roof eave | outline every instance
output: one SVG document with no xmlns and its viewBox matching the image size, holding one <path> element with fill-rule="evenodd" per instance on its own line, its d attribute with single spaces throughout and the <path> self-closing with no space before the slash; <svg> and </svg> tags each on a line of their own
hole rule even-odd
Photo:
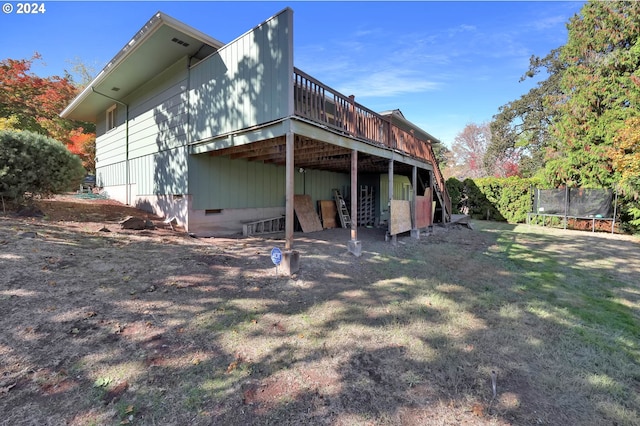
<svg viewBox="0 0 640 426">
<path fill-rule="evenodd" d="M 430 134 L 415 124 L 411 122 L 405 118 L 401 111 L 396 109 L 397 110 L 392 110 L 381 112 L 380 115 L 387 116 L 391 116 L 394 121 L 399 121 L 403 123 L 407 126 L 413 129 L 417 132 L 422 134 L 429 142 L 434 143 L 441 143 L 441 141 Z"/>
<path fill-rule="evenodd" d="M 225 44 L 161 12 L 157 12 L 134 36 L 112 59 L 84 89 L 71 102 L 59 115 L 63 118 L 70 118 L 73 113 L 94 91 L 97 86 L 107 77 L 112 73 L 150 37 L 163 25 L 169 26 L 181 32 L 197 39 L 217 49 L 221 48 Z"/>
</svg>

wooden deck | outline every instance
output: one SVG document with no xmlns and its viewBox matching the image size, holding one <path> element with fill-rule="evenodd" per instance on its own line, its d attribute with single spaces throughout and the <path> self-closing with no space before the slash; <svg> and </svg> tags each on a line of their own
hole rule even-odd
<svg viewBox="0 0 640 426">
<path fill-rule="evenodd" d="M 430 140 L 423 140 L 394 124 L 392 116 L 383 116 L 355 102 L 354 96 L 347 97 L 296 68 L 294 74 L 294 94 L 295 114 L 309 120 L 366 142 L 396 150 L 432 164 L 433 168 L 435 189 L 447 213 L 451 214 L 451 202 L 446 189 L 444 178 L 439 168 Z"/>
</svg>

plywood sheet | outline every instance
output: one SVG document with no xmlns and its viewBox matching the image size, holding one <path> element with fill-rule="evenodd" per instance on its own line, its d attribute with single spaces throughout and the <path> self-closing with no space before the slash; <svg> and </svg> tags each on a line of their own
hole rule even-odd
<svg viewBox="0 0 640 426">
<path fill-rule="evenodd" d="M 432 196 L 431 189 L 427 188 L 424 196 L 416 196 L 416 219 L 417 223 L 416 226 L 418 229 L 427 227 L 433 224 L 432 203 Z"/>
<path fill-rule="evenodd" d="M 391 200 L 390 215 L 390 234 L 394 235 L 411 230 L 411 215 L 410 202 L 405 200 Z"/>
<path fill-rule="evenodd" d="M 320 209 L 321 219 L 324 229 L 329 229 L 337 227 L 337 223 L 336 219 L 337 215 L 337 209 L 336 204 L 334 200 L 320 200 L 318 202 Z"/>
<path fill-rule="evenodd" d="M 303 232 L 310 232 L 321 231 L 323 228 L 317 213 L 313 206 L 310 195 L 294 195 L 294 210 L 300 224 Z"/>
</svg>

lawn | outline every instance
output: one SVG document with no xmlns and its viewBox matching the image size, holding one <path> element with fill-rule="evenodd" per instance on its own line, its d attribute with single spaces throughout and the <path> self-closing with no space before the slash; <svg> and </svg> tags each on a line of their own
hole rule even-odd
<svg viewBox="0 0 640 426">
<path fill-rule="evenodd" d="M 467 424 L 640 425 L 640 242 L 634 237 L 475 221 L 473 230 L 461 227 L 439 228 L 417 240 L 401 235 L 396 246 L 384 241 L 384 230 L 360 229 L 364 255 L 358 259 L 345 251 L 350 231 L 341 229 L 296 235 L 294 245 L 301 254 L 301 271 L 293 277 L 279 276 L 270 261 L 270 248 L 284 245 L 280 238 L 194 238 L 165 228 L 152 231 L 120 231 L 112 211 L 109 218 L 71 206 L 63 219 L 50 203 L 42 205 L 43 219 L 0 217 L 0 316 L 4 330 L 0 336 L 0 424 L 262 425 L 267 424 L 396 425 Z M 98 232 L 104 225 L 112 232 Z"/>
</svg>

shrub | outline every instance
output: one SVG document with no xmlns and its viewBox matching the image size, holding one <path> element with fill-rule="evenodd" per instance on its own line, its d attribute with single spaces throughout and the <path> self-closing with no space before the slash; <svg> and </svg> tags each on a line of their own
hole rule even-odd
<svg viewBox="0 0 640 426">
<path fill-rule="evenodd" d="M 1 130 L 0 135 L 0 196 L 9 201 L 19 203 L 27 196 L 48 196 L 69 190 L 80 183 L 85 173 L 80 158 L 69 152 L 63 144 L 49 137 L 27 131 Z"/>
<path fill-rule="evenodd" d="M 491 208 L 490 213 L 491 218 L 498 220 L 506 220 L 512 223 L 517 223 L 526 221 L 527 214 L 531 209 L 531 187 L 534 181 L 528 178 L 513 177 L 501 178 L 490 177 L 477 179 L 474 182 L 489 204 Z M 486 213 L 486 207 L 484 211 Z"/>
<path fill-rule="evenodd" d="M 456 178 L 452 177 L 446 180 L 445 185 L 451 201 L 452 209 L 454 214 L 462 213 L 463 189 L 463 183 Z"/>
<path fill-rule="evenodd" d="M 446 183 L 452 202 L 453 213 L 465 213 L 476 219 L 484 219 L 513 222 L 512 223 L 524 222 L 531 207 L 531 187 L 536 185 L 537 180 L 533 178 L 522 178 L 514 176 L 506 178 L 489 177 L 474 179 L 467 178 L 462 182 L 454 178 L 448 179 Z"/>
</svg>

